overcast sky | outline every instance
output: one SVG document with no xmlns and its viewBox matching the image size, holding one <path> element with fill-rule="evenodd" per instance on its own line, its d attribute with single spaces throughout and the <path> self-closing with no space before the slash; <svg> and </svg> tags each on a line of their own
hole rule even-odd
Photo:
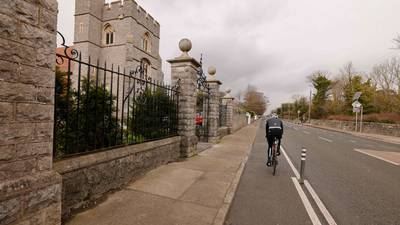
<svg viewBox="0 0 400 225">
<path fill-rule="evenodd" d="M 136 0 L 139 4 L 151 14 L 161 25 L 161 39 L 160 54 L 163 60 L 163 69 L 169 81 L 170 67 L 166 60 L 179 55 L 178 43 L 181 38 L 186 37 L 192 40 L 193 48 L 190 55 L 198 59 L 203 52 L 205 66 L 214 65 L 217 69 L 217 75 L 223 84 L 223 90 L 231 86 L 234 94 L 246 88 L 248 83 L 254 85 L 270 99 L 272 108 L 277 107 L 280 103 L 291 100 L 292 96 L 296 94 L 308 95 L 311 86 L 306 82 L 306 77 L 315 70 L 329 71 L 334 76 L 346 62 L 352 61 L 357 70 L 367 72 L 377 63 L 393 56 L 397 56 L 400 52 L 392 49 L 394 47 L 393 38 L 400 34 L 400 0 L 395 0 Z M 59 30 L 66 36 L 68 42 L 73 42 L 73 24 L 74 0 L 59 0 Z"/>
</svg>

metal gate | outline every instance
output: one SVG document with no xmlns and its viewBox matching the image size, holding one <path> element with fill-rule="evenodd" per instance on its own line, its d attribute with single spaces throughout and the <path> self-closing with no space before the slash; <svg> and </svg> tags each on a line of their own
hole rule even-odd
<svg viewBox="0 0 400 225">
<path fill-rule="evenodd" d="M 198 71 L 197 86 L 196 95 L 197 93 L 196 104 L 196 134 L 199 139 L 200 142 L 208 142 L 208 136 L 209 118 L 210 104 L 209 106 L 210 100 L 210 88 L 208 83 L 207 82 L 202 66 L 202 58 L 201 56 L 200 62 L 200 66 Z"/>
</svg>

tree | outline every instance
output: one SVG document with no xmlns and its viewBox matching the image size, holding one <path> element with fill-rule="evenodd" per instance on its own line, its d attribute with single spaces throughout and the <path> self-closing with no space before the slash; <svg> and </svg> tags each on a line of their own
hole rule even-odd
<svg viewBox="0 0 400 225">
<path fill-rule="evenodd" d="M 399 98 L 400 99 L 400 64 L 399 59 L 393 58 L 375 66 L 374 67 L 370 75 L 370 77 L 377 90 L 374 100 L 375 100 L 377 110 L 381 112 L 396 112 L 400 113 L 398 105 L 400 104 Z"/>
<path fill-rule="evenodd" d="M 331 80 L 328 79 L 326 73 L 320 71 L 316 71 L 311 75 L 310 79 L 313 86 L 316 90 L 316 94 L 314 94 L 313 99 L 313 109 L 312 113 L 315 118 L 320 118 L 326 116 L 326 112 L 325 105 L 328 95 L 328 93 L 331 87 Z"/>
<path fill-rule="evenodd" d="M 267 103 L 263 93 L 262 92 L 258 92 L 254 90 L 249 90 L 245 95 L 244 103 L 244 107 L 246 110 L 247 111 L 252 111 L 256 113 L 258 115 L 263 115 L 266 110 Z"/>
<path fill-rule="evenodd" d="M 294 96 L 294 111 L 296 116 L 299 116 L 299 119 L 302 121 L 304 121 L 306 116 L 309 116 L 305 114 L 307 114 L 309 109 L 309 104 L 307 98 L 308 97 L 302 96 Z"/>
<path fill-rule="evenodd" d="M 155 90 L 147 89 L 136 98 L 130 107 L 132 112 L 130 116 L 130 123 L 128 126 L 128 143 L 140 142 L 145 140 L 158 139 L 167 136 L 176 131 L 177 127 L 177 108 L 176 101 L 168 95 L 167 91 L 161 87 Z"/>
</svg>

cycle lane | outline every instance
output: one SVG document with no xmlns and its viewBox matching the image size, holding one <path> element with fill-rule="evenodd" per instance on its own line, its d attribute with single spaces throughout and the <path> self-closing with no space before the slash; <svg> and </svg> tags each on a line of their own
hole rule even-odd
<svg viewBox="0 0 400 225">
<path fill-rule="evenodd" d="M 266 167 L 266 150 L 267 146 L 265 138 L 264 123 L 261 123 L 244 171 L 237 189 L 236 193 L 225 222 L 226 225 L 259 225 L 279 224 L 302 225 L 313 224 L 306 210 L 292 179 L 295 176 L 288 163 L 283 156 L 279 157 L 279 162 L 276 176 L 272 176 L 272 168 Z"/>
</svg>

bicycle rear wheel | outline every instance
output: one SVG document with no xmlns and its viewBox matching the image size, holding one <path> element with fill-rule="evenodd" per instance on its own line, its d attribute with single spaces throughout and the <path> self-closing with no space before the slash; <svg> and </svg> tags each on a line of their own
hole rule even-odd
<svg viewBox="0 0 400 225">
<path fill-rule="evenodd" d="M 274 177 L 276 173 L 277 161 L 276 156 L 274 154 L 272 162 L 273 164 L 273 175 Z"/>
</svg>

